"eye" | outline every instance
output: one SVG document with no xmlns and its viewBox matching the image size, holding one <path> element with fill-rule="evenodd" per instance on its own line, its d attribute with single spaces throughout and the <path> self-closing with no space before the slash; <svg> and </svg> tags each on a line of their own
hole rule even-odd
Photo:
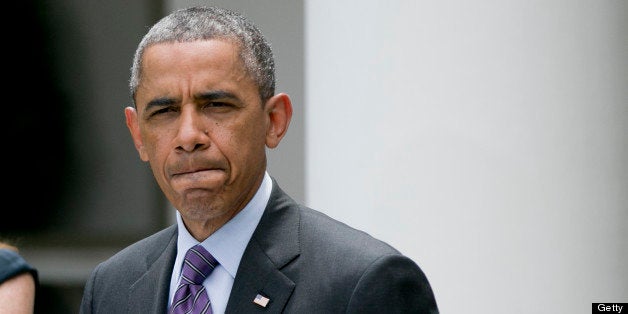
<svg viewBox="0 0 628 314">
<path fill-rule="evenodd" d="M 153 117 L 159 115 L 177 111 L 177 108 L 173 106 L 167 106 L 159 109 L 155 110 L 148 115 L 151 117 Z"/>
<path fill-rule="evenodd" d="M 224 113 L 229 112 L 234 108 L 233 104 L 228 102 L 214 101 L 210 101 L 203 104 L 202 108 L 206 111 L 214 113 Z"/>
<path fill-rule="evenodd" d="M 205 108 L 207 108 L 227 107 L 232 106 L 231 105 L 225 102 L 209 102 L 204 105 Z"/>
</svg>

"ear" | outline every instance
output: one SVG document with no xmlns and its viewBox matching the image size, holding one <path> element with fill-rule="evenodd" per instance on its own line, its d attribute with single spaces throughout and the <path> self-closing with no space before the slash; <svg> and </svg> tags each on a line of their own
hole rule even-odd
<svg viewBox="0 0 628 314">
<path fill-rule="evenodd" d="M 144 148 L 140 130 L 138 118 L 138 114 L 135 108 L 131 107 L 126 107 L 125 110 L 126 124 L 131 134 L 134 144 L 134 145 L 138 152 L 141 160 L 145 161 L 145 162 L 149 160 Z"/>
<path fill-rule="evenodd" d="M 268 118 L 268 122 L 266 132 L 266 146 L 270 148 L 274 148 L 278 146 L 281 140 L 287 132 L 291 119 L 293 111 L 291 101 L 288 95 L 284 93 L 279 93 L 268 100 L 265 105 L 265 113 Z"/>
</svg>

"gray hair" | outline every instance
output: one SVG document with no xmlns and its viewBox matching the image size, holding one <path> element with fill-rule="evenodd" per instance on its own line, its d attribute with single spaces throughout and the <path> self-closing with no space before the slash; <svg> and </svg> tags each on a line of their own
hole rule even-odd
<svg viewBox="0 0 628 314">
<path fill-rule="evenodd" d="M 142 77 L 142 58 L 146 49 L 152 45 L 161 43 L 180 42 L 189 42 L 199 40 L 224 39 L 235 43 L 239 48 L 240 57 L 248 74 L 257 84 L 262 103 L 264 103 L 275 94 L 275 66 L 271 47 L 259 29 L 250 21 L 238 13 L 221 8 L 211 7 L 191 7 L 184 9 L 177 10 L 160 20 L 150 28 L 139 44 L 134 56 L 129 84 L 131 96 L 135 102 L 136 93 Z"/>
</svg>

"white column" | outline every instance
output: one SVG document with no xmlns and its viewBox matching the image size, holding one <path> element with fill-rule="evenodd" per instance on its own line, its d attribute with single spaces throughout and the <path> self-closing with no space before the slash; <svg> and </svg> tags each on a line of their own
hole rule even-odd
<svg viewBox="0 0 628 314">
<path fill-rule="evenodd" d="M 431 281 L 442 313 L 590 313 L 591 302 L 626 302 L 628 294 L 628 104 L 628 2 L 599 0 L 577 1 L 350 1 L 306 0 L 306 124 L 306 204 L 387 241 L 417 261 Z"/>
</svg>

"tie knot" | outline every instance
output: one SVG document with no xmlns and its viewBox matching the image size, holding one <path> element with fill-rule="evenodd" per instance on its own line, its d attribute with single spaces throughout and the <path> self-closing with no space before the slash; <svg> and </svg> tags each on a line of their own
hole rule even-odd
<svg viewBox="0 0 628 314">
<path fill-rule="evenodd" d="M 185 256 L 182 269 L 182 283 L 184 281 L 191 284 L 201 285 L 207 276 L 208 276 L 218 263 L 214 257 L 202 246 L 198 244 L 188 250 Z"/>
</svg>

